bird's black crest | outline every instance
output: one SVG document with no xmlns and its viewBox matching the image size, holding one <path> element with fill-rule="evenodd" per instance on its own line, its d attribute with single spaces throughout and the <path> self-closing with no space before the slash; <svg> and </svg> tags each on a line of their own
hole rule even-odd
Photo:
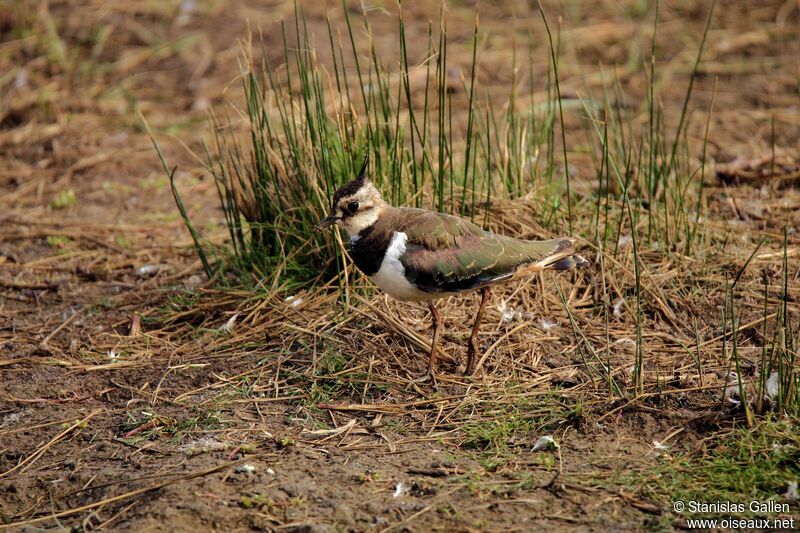
<svg viewBox="0 0 800 533">
<path fill-rule="evenodd" d="M 363 181 L 366 177 L 366 173 L 368 169 L 369 157 L 369 151 L 367 150 L 365 154 L 361 169 L 360 170 L 358 174 L 356 179 L 358 180 L 362 180 Z"/>
<path fill-rule="evenodd" d="M 362 166 L 356 178 L 340 188 L 334 193 L 333 204 L 336 205 L 340 199 L 353 194 L 360 189 L 365 182 L 369 159 L 369 152 L 366 153 Z"/>
</svg>

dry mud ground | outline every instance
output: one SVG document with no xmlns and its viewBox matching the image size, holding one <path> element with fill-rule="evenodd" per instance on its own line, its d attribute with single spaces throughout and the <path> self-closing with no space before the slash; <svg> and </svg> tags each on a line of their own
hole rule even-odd
<svg viewBox="0 0 800 533">
<path fill-rule="evenodd" d="M 425 310 L 373 297 L 363 312 L 331 327 L 336 294 L 306 295 L 300 305 L 217 290 L 205 281 L 138 113 L 146 116 L 178 171 L 185 202 L 203 230 L 220 232 L 214 186 L 180 143 L 196 149 L 209 133 L 205 111 L 239 99 L 237 59 L 248 28 L 262 27 L 273 61 L 282 61 L 278 21 L 292 15 L 292 2 L 10 1 L 0 5 L 0 526 L 20 530 L 73 528 L 160 531 L 277 529 L 312 530 L 463 530 L 678 527 L 684 523 L 647 471 L 666 460 L 654 440 L 679 453 L 700 452 L 718 431 L 730 431 L 739 415 L 719 409 L 719 388 L 608 403 L 580 370 L 573 332 L 554 292 L 532 289 L 526 340 L 491 307 L 483 348 L 497 344 L 482 377 L 467 381 L 447 366 L 439 394 L 409 385 L 406 372 L 421 369 L 421 350 L 410 339 L 428 335 Z M 690 136 L 701 140 L 715 79 L 717 86 L 709 140 L 710 159 L 721 164 L 778 157 L 784 175 L 762 182 L 757 171 L 725 183 L 709 175 L 709 217 L 743 242 L 709 259 L 736 273 L 761 235 L 772 239 L 746 280 L 758 295 L 761 271 L 771 272 L 777 286 L 783 226 L 790 225 L 789 250 L 798 251 L 798 191 L 800 6 L 794 1 L 745 2 L 720 1 L 690 110 Z M 562 21 L 562 88 L 567 96 L 600 88 L 599 74 L 617 64 L 621 84 L 634 103 L 644 97 L 643 65 L 649 49 L 653 15 L 644 2 L 548 2 L 549 18 Z M 533 33 L 535 64 L 544 73 L 548 51 L 537 9 L 530 3 L 481 2 L 481 84 L 507 95 L 510 78 L 510 39 Z M 710 3 L 664 1 L 658 46 L 662 79 L 657 90 L 668 117 L 678 113 Z M 700 317 L 708 384 L 718 384 L 721 292 L 667 301 L 679 326 Z M 665 349 L 675 325 L 649 329 L 653 361 L 666 389 L 692 389 L 683 380 L 694 366 L 680 349 Z M 453 2 L 447 9 L 454 66 L 467 68 L 474 3 Z M 370 6 L 378 52 L 397 53 L 396 7 Z M 438 6 L 412 3 L 406 13 L 415 62 L 424 50 L 429 19 L 438 20 Z M 470 309 L 450 301 L 445 347 L 455 358 L 462 357 Z M 564 280 L 569 301 L 579 307 L 591 278 L 584 273 Z M 311 28 L 324 36 L 323 6 L 305 2 Z M 554 435 L 561 449 L 533 454 L 531 447 L 545 432 Z M 574 165 L 590 191 L 592 166 L 576 149 Z M 631 338 L 631 313 L 615 319 L 614 338 Z M 760 353 L 757 332 L 742 337 L 743 351 L 755 358 Z M 617 368 L 630 367 L 633 352 L 615 350 Z M 751 300 L 742 323 L 759 319 L 760 302 Z M 667 270 L 648 282 L 667 286 L 679 274 Z M 793 296 L 797 298 L 797 257 L 790 257 Z M 217 330 L 237 313 L 233 336 Z M 571 115 L 567 138 L 585 127 Z M 559 328 L 541 326 L 554 316 Z M 341 7 L 330 8 L 340 24 Z"/>
</svg>

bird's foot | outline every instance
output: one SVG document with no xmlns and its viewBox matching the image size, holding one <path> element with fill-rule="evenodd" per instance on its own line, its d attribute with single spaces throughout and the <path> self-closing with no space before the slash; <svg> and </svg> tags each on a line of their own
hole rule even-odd
<svg viewBox="0 0 800 533">
<path fill-rule="evenodd" d="M 427 369 L 426 371 L 412 379 L 412 383 L 419 384 L 426 383 L 430 382 L 434 391 L 438 391 L 438 384 L 435 373 L 431 369 Z"/>
</svg>

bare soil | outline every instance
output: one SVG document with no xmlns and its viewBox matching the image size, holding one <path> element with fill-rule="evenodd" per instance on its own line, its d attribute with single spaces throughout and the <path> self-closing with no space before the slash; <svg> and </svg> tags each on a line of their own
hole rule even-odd
<svg viewBox="0 0 800 533">
<path fill-rule="evenodd" d="M 655 261 L 648 282 L 653 287 L 682 286 L 686 272 L 709 279 L 709 293 L 659 292 L 671 313 L 653 318 L 647 334 L 653 380 L 672 392 L 616 402 L 582 371 L 573 331 L 553 285 L 564 289 L 581 325 L 591 331 L 590 290 L 597 277 L 590 273 L 538 279 L 519 289 L 503 288 L 490 309 L 482 347 L 491 351 L 481 375 L 471 380 L 459 375 L 474 297 L 446 304 L 444 344 L 454 363 L 443 365 L 440 391 L 409 384 L 407 376 L 422 369 L 428 326 L 426 310 L 374 296 L 342 319 L 334 290 L 262 301 L 245 291 L 222 291 L 205 279 L 139 114 L 144 114 L 177 170 L 184 201 L 201 230 L 220 236 L 222 219 L 213 184 L 181 144 L 197 149 L 209 132 L 205 112 L 239 98 L 237 58 L 248 29 L 261 28 L 274 62 L 283 60 L 279 21 L 293 14 L 292 2 L 77 2 L 65 0 L 0 6 L 0 529 L 70 528 L 151 531 L 245 530 L 530 530 L 535 528 L 628 529 L 681 526 L 666 500 L 648 497 L 646 491 L 612 482 L 619 472 L 645 470 L 660 459 L 654 441 L 685 450 L 702 450 L 706 439 L 741 415 L 718 407 L 724 369 L 720 348 L 723 272 L 737 272 L 762 235 L 772 240 L 744 278 L 743 324 L 759 320 L 761 273 L 780 285 L 780 242 L 787 223 L 794 299 L 798 280 L 800 72 L 800 8 L 796 2 L 719 2 L 691 105 L 689 136 L 699 145 L 716 83 L 709 150 L 720 176 L 708 176 L 709 218 L 732 236 L 726 253 L 708 252 L 709 270 Z M 652 13 L 641 11 L 640 2 L 594 1 L 547 7 L 550 19 L 561 23 L 563 92 L 578 96 L 601 87 L 600 76 L 615 65 L 633 106 L 646 94 L 643 76 L 652 28 Z M 523 43 L 533 31 L 535 63 L 545 72 L 548 52 L 537 7 L 525 3 L 481 2 L 481 85 L 508 95 L 511 35 Z M 710 2 L 679 2 L 662 4 L 657 53 L 663 78 L 658 91 L 667 116 L 678 114 Z M 470 1 L 446 8 L 455 69 L 468 67 L 474 6 Z M 706 382 L 692 382 L 693 361 L 669 339 L 700 316 Z M 632 319 L 629 309 L 614 321 L 614 360 L 620 382 L 630 379 Z M 493 207 L 499 227 L 542 235 L 529 201 Z M 396 7 L 391 2 L 370 12 L 379 52 L 396 58 Z M 407 6 L 412 58 L 418 62 L 427 42 L 428 20 L 438 20 L 439 7 Z M 764 334 L 755 326 L 742 334 L 742 349 L 752 376 Z M 496 304 L 505 297 L 531 314 L 521 322 L 503 323 Z M 577 149 L 572 159 L 584 191 L 593 188 L 591 161 Z M 324 7 L 307 1 L 305 7 L 319 42 L 325 34 Z M 561 448 L 533 453 L 538 438 L 552 434 Z M 584 135 L 580 114 L 570 112 L 567 137 Z M 765 181 L 762 169 L 776 158 L 781 177 Z M 235 316 L 230 335 L 218 329 Z M 341 7 L 330 8 L 339 22 Z"/>
</svg>

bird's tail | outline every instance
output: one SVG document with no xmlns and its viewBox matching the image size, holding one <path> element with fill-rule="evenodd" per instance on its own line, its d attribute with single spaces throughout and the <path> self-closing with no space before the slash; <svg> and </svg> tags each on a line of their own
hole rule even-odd
<svg viewBox="0 0 800 533">
<path fill-rule="evenodd" d="M 526 243 L 533 253 L 530 255 L 541 257 L 538 261 L 529 264 L 517 270 L 514 277 L 516 278 L 550 268 L 557 271 L 561 271 L 589 266 L 589 262 L 576 252 L 574 239 L 568 238 L 559 238 L 547 241 L 530 241 Z"/>
<path fill-rule="evenodd" d="M 589 266 L 589 262 L 579 254 L 573 254 L 573 255 L 562 258 L 548 265 L 548 268 L 551 268 L 557 271 L 569 270 L 575 268 L 583 268 Z"/>
</svg>

